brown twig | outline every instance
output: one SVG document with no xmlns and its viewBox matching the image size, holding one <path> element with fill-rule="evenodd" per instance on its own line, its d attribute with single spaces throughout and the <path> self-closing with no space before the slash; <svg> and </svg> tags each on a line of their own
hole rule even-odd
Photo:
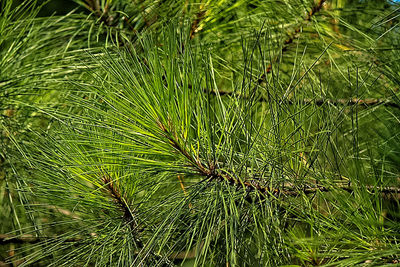
<svg viewBox="0 0 400 267">
<path fill-rule="evenodd" d="M 183 192 L 185 197 L 189 196 L 188 195 L 188 194 L 184 185 L 184 181 L 183 176 L 179 175 L 178 174 L 178 179 L 180 183 L 180 186 Z M 190 210 L 191 208 L 192 210 L 192 205 L 190 202 L 188 206 Z"/>
<path fill-rule="evenodd" d="M 113 200 L 114 200 L 124 213 L 124 218 L 129 222 L 133 221 L 134 219 L 130 209 L 126 202 L 124 197 L 121 194 L 119 190 L 112 180 L 109 175 L 105 175 L 102 179 L 105 185 L 106 190 L 109 194 Z"/>
<path fill-rule="evenodd" d="M 190 29 L 190 39 L 193 39 L 198 31 L 198 29 L 200 22 L 204 19 L 206 12 L 200 8 L 200 11 L 196 14 L 196 18 L 195 19 L 192 23 Z"/>
</svg>

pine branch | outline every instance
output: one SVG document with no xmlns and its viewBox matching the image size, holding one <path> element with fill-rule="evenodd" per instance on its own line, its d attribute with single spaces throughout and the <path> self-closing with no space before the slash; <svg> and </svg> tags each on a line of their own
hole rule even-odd
<svg viewBox="0 0 400 267">
<path fill-rule="evenodd" d="M 282 53 L 288 50 L 289 45 L 294 42 L 295 39 L 297 39 L 297 35 L 300 31 L 302 26 L 303 25 L 310 21 L 311 21 L 312 17 L 321 10 L 326 0 L 319 0 L 317 4 L 314 6 L 312 8 L 307 14 L 302 23 L 298 27 L 294 29 L 294 31 L 287 35 L 289 36 L 284 42 L 282 48 Z"/>
<path fill-rule="evenodd" d="M 318 1 L 307 14 L 304 19 L 302 23 L 291 32 L 287 34 L 288 38 L 284 40 L 282 46 L 280 55 L 276 55 L 278 56 L 273 60 L 274 61 L 269 63 L 264 74 L 262 74 L 258 80 L 259 84 L 266 80 L 266 74 L 270 73 L 272 70 L 272 64 L 277 61 L 278 57 L 283 55 L 288 49 L 290 45 L 294 42 L 294 40 L 298 38 L 298 34 L 300 31 L 303 25 L 310 21 L 311 21 L 312 17 L 321 10 L 326 0 L 318 0 Z"/>
<path fill-rule="evenodd" d="M 110 8 L 111 10 L 110 3 L 112 2 L 107 1 L 105 6 L 103 10 L 101 10 L 100 4 L 98 0 L 86 0 L 86 3 L 82 3 L 84 7 L 94 14 L 98 21 L 102 23 L 108 27 L 113 28 L 113 30 L 118 31 L 120 30 L 119 26 L 118 28 L 120 15 L 125 13 L 123 12 L 116 12 L 115 16 L 110 14 Z M 131 32 L 132 31 L 136 35 L 137 31 L 132 25 L 127 17 L 124 14 L 122 18 Z M 116 37 L 118 42 L 118 46 L 127 46 L 127 40 L 123 38 L 118 34 Z M 122 26 L 125 27 L 125 25 Z"/>
<path fill-rule="evenodd" d="M 331 104 L 335 106 L 343 105 L 348 106 L 358 105 L 363 106 L 368 106 L 381 105 L 388 106 L 400 109 L 400 105 L 398 103 L 390 101 L 386 99 L 379 99 L 373 98 L 361 99 L 357 98 L 345 99 L 338 99 L 334 100 L 330 99 L 324 99 L 321 98 L 317 99 L 303 99 L 302 103 L 307 104 L 314 104 L 318 106 L 322 106 L 322 105 L 327 103 Z M 288 102 L 291 104 L 295 104 L 295 102 L 290 100 Z"/>
<path fill-rule="evenodd" d="M 181 146 L 178 141 L 172 137 L 177 135 L 172 133 L 160 122 L 156 123 L 164 133 L 164 135 L 172 146 L 189 161 L 192 166 L 197 170 L 199 174 L 206 177 L 210 180 L 219 181 L 226 181 L 233 186 L 240 188 L 244 188 L 247 192 L 251 192 L 255 191 L 258 192 L 260 197 L 265 198 L 269 195 L 273 195 L 298 196 L 302 194 L 313 194 L 317 192 L 328 192 L 339 189 L 351 192 L 355 191 L 355 188 L 349 185 L 335 185 L 335 187 L 330 188 L 322 186 L 306 186 L 303 188 L 299 188 L 293 185 L 286 186 L 282 189 L 276 188 L 272 188 L 268 186 L 264 186 L 257 181 L 253 180 L 243 181 L 234 177 L 225 171 L 216 169 L 214 164 L 208 164 L 212 167 L 205 167 L 201 162 L 190 155 L 191 154 Z M 367 185 L 366 188 L 372 192 L 379 192 L 385 194 L 400 194 L 400 187 L 376 187 Z"/>
<path fill-rule="evenodd" d="M 15 244 L 34 244 L 46 241 L 58 240 L 61 238 L 58 236 L 41 236 L 39 237 L 27 234 L 21 235 L 0 234 L 0 245 Z M 173 252 L 169 258 L 171 260 L 181 260 L 186 259 L 195 258 L 196 254 L 194 250 L 187 252 L 186 251 L 180 252 Z M 78 242 L 82 242 L 86 238 L 78 236 L 79 237 L 67 238 L 61 240 L 64 242 L 69 242 L 67 243 L 74 242 L 72 243 Z M 96 235 L 94 232 L 91 236 L 93 239 Z"/>
<path fill-rule="evenodd" d="M 355 190 L 354 186 L 344 185 L 336 185 L 336 187 L 329 188 L 327 187 L 321 186 L 317 186 L 305 188 L 293 191 L 293 187 L 289 187 L 283 191 L 285 195 L 292 196 L 297 196 L 303 193 L 306 194 L 313 194 L 319 192 L 330 192 L 336 189 L 338 189 L 346 191 L 350 193 L 354 192 Z M 400 194 L 400 187 L 379 187 L 368 185 L 364 187 L 371 193 L 381 193 L 385 195 L 398 194 Z"/>
</svg>

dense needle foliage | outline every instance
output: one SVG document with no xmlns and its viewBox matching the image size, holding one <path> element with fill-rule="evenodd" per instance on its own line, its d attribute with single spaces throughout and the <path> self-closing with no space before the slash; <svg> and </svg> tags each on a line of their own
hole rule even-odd
<svg viewBox="0 0 400 267">
<path fill-rule="evenodd" d="M 0 266 L 356 266 L 375 266 L 396 265 L 400 260 L 400 4 L 389 0 L 234 0 L 159 0 L 104 0 L 48 1 L 0 1 Z"/>
</svg>

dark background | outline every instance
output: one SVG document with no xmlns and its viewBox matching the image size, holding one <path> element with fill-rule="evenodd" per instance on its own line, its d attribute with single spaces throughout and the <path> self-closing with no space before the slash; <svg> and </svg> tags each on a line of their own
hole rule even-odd
<svg viewBox="0 0 400 267">
<path fill-rule="evenodd" d="M 41 9 L 38 15 L 43 17 L 50 16 L 55 14 L 59 15 L 63 15 L 68 13 L 73 10 L 76 9 L 81 13 L 81 12 L 89 14 L 89 11 L 82 7 L 74 1 L 72 0 L 38 0 L 37 2 L 40 6 L 44 5 Z M 16 6 L 23 2 L 23 0 L 16 0 L 18 1 L 13 1 Z"/>
</svg>

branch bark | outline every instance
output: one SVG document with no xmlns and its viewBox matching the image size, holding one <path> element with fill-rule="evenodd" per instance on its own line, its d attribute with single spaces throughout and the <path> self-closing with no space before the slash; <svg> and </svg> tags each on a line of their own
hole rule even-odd
<svg viewBox="0 0 400 267">
<path fill-rule="evenodd" d="M 41 236 L 39 237 L 27 234 L 23 235 L 19 235 L 17 236 L 5 234 L 0 234 L 0 245 L 3 245 L 12 243 L 16 244 L 31 243 L 38 243 L 43 241 L 55 239 L 60 238 L 56 236 L 53 237 L 49 236 Z M 68 238 L 62 240 L 65 242 L 78 242 L 84 240 L 83 238 L 79 237 L 76 237 L 72 238 Z"/>
<path fill-rule="evenodd" d="M 206 13 L 204 10 L 200 9 L 200 10 L 196 15 L 196 17 L 194 21 L 192 22 L 190 30 L 190 35 L 189 33 L 190 39 L 192 39 L 194 38 L 196 33 L 197 33 L 198 27 L 200 23 L 204 18 Z"/>
</svg>

